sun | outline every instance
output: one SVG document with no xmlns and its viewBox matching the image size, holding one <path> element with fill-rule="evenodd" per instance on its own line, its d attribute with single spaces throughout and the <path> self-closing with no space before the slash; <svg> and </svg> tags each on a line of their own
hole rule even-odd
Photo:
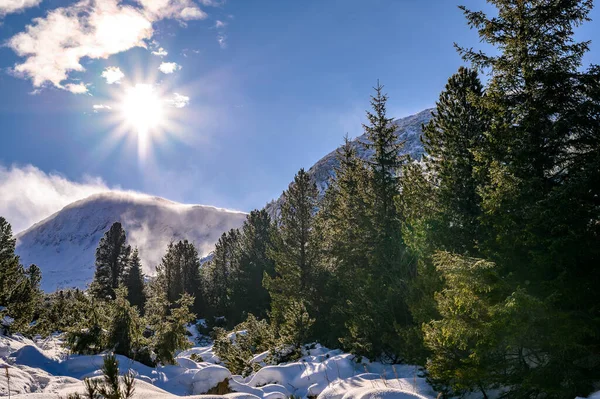
<svg viewBox="0 0 600 399">
<path fill-rule="evenodd" d="M 125 89 L 125 94 L 122 100 L 121 107 L 122 118 L 125 123 L 127 129 L 137 134 L 138 142 L 138 149 L 141 159 L 145 158 L 153 135 L 158 135 L 166 122 L 165 115 L 165 101 L 152 84 L 139 83 Z"/>
<path fill-rule="evenodd" d="M 164 101 L 157 92 L 152 84 L 137 84 L 134 86 L 127 88 L 122 104 L 122 111 L 124 119 L 130 127 L 134 129 L 139 133 L 148 133 L 150 130 L 158 128 L 164 121 Z"/>
</svg>

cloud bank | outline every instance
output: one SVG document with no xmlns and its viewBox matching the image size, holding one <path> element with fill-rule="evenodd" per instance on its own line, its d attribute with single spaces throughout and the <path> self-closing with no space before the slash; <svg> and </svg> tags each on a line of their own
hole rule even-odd
<svg viewBox="0 0 600 399">
<path fill-rule="evenodd" d="M 82 0 L 74 4 L 52 10 L 43 18 L 35 18 L 25 30 L 9 39 L 7 44 L 18 56 L 23 57 L 24 61 L 15 65 L 12 71 L 16 76 L 31 79 L 33 86 L 37 88 L 49 85 L 76 93 L 83 93 L 84 83 L 75 84 L 68 81 L 72 72 L 82 72 L 86 70 L 81 63 L 82 58 L 105 59 L 114 54 L 123 52 L 135 47 L 147 47 L 146 43 L 154 34 L 153 23 L 163 19 L 173 19 L 184 21 L 206 18 L 206 14 L 191 0 L 137 0 L 130 6 L 119 0 Z M 9 0 L 8 4 L 21 4 L 22 0 Z M 33 2 L 27 0 L 23 4 Z"/>
<path fill-rule="evenodd" d="M 0 18 L 8 14 L 21 12 L 26 9 L 32 7 L 36 6 L 40 4 L 42 0 L 0 0 Z"/>
<path fill-rule="evenodd" d="M 57 174 L 44 172 L 33 165 L 4 167 L 0 164 L 0 216 L 4 217 L 12 224 L 13 232 L 17 233 L 53 214 L 72 202 L 85 198 L 95 193 L 111 191 L 101 178 L 84 177 L 81 182 L 75 182 Z"/>
</svg>

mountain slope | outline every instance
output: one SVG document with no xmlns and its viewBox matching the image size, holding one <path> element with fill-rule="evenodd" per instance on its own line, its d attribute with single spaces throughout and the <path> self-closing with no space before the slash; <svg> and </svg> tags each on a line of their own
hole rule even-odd
<svg viewBox="0 0 600 399">
<path fill-rule="evenodd" d="M 153 274 L 170 241 L 187 239 L 196 245 L 202 257 L 208 254 L 222 233 L 232 228 L 240 227 L 247 214 L 203 205 L 185 205 L 158 198 L 139 194 L 118 192 L 108 192 L 95 195 L 69 205 L 55 214 L 31 227 L 17 236 L 17 252 L 23 264 L 28 265 L 34 263 L 40 267 L 43 273 L 42 288 L 46 291 L 52 291 L 58 288 L 76 287 L 83 288 L 93 279 L 95 250 L 102 236 L 115 221 L 121 222 L 127 233 L 128 243 L 139 248 L 145 273 Z"/>
<path fill-rule="evenodd" d="M 400 141 L 404 141 L 404 146 L 401 151 L 401 155 L 408 155 L 413 159 L 419 160 L 424 153 L 424 149 L 421 141 L 422 129 L 422 125 L 427 123 L 431 118 L 432 109 L 427 109 L 416 114 L 403 118 L 398 119 L 393 122 L 396 127 L 395 133 Z M 335 169 L 339 164 L 337 157 L 337 149 L 324 156 L 318 161 L 308 170 L 308 174 L 312 177 L 316 184 L 320 195 L 324 194 L 329 184 L 330 180 L 335 174 Z M 361 144 L 369 141 L 364 134 L 352 140 L 352 145 L 356 150 L 359 157 L 364 160 L 371 158 L 374 153 L 374 149 L 367 149 Z M 275 215 L 281 204 L 282 199 L 280 198 L 269 203 L 266 208 L 271 215 Z"/>
</svg>

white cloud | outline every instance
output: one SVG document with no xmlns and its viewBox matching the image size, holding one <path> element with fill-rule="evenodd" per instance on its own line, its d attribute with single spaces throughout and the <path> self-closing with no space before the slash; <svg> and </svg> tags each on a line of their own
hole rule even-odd
<svg viewBox="0 0 600 399">
<path fill-rule="evenodd" d="M 1 165 L 0 167 L 0 215 L 5 217 L 11 224 L 15 233 L 25 229 L 58 211 L 70 203 L 100 192 L 109 191 L 109 188 L 103 180 L 99 178 L 84 177 L 80 182 L 72 181 L 58 174 L 44 172 L 32 165 L 22 166 L 12 166 L 8 169 Z"/>
<path fill-rule="evenodd" d="M 22 62 L 15 65 L 11 72 L 18 76 L 31 79 L 34 87 L 38 88 L 49 84 L 59 88 L 72 91 L 73 87 L 68 81 L 71 73 L 86 71 L 80 60 L 85 57 L 92 59 L 105 59 L 114 54 L 126 51 L 134 47 L 146 47 L 146 41 L 151 39 L 154 33 L 152 24 L 160 19 L 171 18 L 180 20 L 201 19 L 206 17 L 205 13 L 197 7 L 192 0 L 136 0 L 138 6 L 126 4 L 120 0 L 81 0 L 71 5 L 51 10 L 44 18 L 35 18 L 25 30 L 9 39 L 7 45 L 19 56 L 25 58 Z"/>
<path fill-rule="evenodd" d="M 162 63 L 161 63 L 158 69 L 163 73 L 166 74 L 170 74 L 182 68 L 181 66 L 174 62 L 164 62 Z"/>
<path fill-rule="evenodd" d="M 121 71 L 119 67 L 115 67 L 109 66 L 111 67 L 108 67 L 102 72 L 101 77 L 105 78 L 107 83 L 110 84 L 119 84 L 121 83 L 121 79 L 125 76 L 123 72 Z"/>
<path fill-rule="evenodd" d="M 136 0 L 143 8 L 145 13 L 149 19 L 156 20 L 171 18 L 182 20 L 195 20 L 207 18 L 207 14 L 199 8 L 197 6 L 192 0 Z"/>
<path fill-rule="evenodd" d="M 216 29 L 223 28 L 226 26 L 226 23 L 220 20 L 217 20 L 215 24 Z"/>
<path fill-rule="evenodd" d="M 219 44 L 220 47 L 224 49 L 225 48 L 227 47 L 227 36 L 223 34 L 217 36 L 217 40 Z"/>
<path fill-rule="evenodd" d="M 84 94 L 88 92 L 87 86 L 83 83 L 76 83 L 78 84 L 73 83 L 69 83 L 64 86 L 64 89 L 72 93 L 77 94 Z"/>
<path fill-rule="evenodd" d="M 154 51 L 152 51 L 152 54 L 158 56 L 162 58 L 168 55 L 168 53 L 164 48 L 160 47 L 158 50 Z"/>
<path fill-rule="evenodd" d="M 177 108 L 182 108 L 188 105 L 190 100 L 190 98 L 189 97 L 178 93 L 174 93 L 172 98 L 168 99 L 167 102 L 170 106 Z"/>
<path fill-rule="evenodd" d="M 102 104 L 94 104 L 93 107 L 94 111 L 92 112 L 96 113 L 104 111 L 108 111 L 112 110 L 112 107 L 108 105 Z"/>
<path fill-rule="evenodd" d="M 42 0 L 0 0 L 0 18 L 8 14 L 13 13 L 21 12 L 27 8 L 33 7 L 39 5 Z"/>
</svg>

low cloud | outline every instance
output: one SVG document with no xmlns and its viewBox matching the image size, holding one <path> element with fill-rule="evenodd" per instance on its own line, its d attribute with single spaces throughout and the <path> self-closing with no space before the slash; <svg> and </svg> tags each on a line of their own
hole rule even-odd
<svg viewBox="0 0 600 399">
<path fill-rule="evenodd" d="M 78 84 L 73 83 L 69 83 L 64 86 L 64 89 L 72 93 L 77 94 L 84 94 L 88 92 L 87 86 L 83 83 L 76 83 Z"/>
<path fill-rule="evenodd" d="M 71 72 L 85 72 L 85 67 L 81 63 L 82 58 L 97 59 L 104 59 L 135 47 L 147 47 L 147 43 L 154 35 L 153 23 L 163 19 L 173 19 L 184 21 L 206 18 L 206 14 L 191 0 L 137 0 L 132 5 L 120 0 L 80 0 L 74 4 L 49 11 L 45 17 L 35 18 L 25 29 L 8 40 L 7 44 L 23 61 L 16 64 L 12 70 L 13 75 L 31 80 L 35 89 L 48 85 L 82 94 L 85 84 L 69 82 Z M 9 0 L 5 9 L 13 8 L 12 4 L 31 4 L 33 0 Z M 3 6 L 6 0 L 0 2 Z"/>
<path fill-rule="evenodd" d="M 115 67 L 111 66 L 106 68 L 105 69 L 100 76 L 105 79 L 108 84 L 119 84 L 121 83 L 121 79 L 125 76 L 123 72 L 121 71 L 119 67 Z"/>
<path fill-rule="evenodd" d="M 166 74 L 170 74 L 175 72 L 176 71 L 181 69 L 182 67 L 178 64 L 174 62 L 165 62 L 161 63 L 158 69 L 163 73 Z"/>
<path fill-rule="evenodd" d="M 168 55 L 168 52 L 163 48 L 161 47 L 154 51 L 152 51 L 152 54 L 162 58 Z"/>
<path fill-rule="evenodd" d="M 21 12 L 26 9 L 32 7 L 36 6 L 40 4 L 42 0 L 0 0 L 0 18 L 8 14 Z"/>
<path fill-rule="evenodd" d="M 187 96 L 178 93 L 174 93 L 172 97 L 166 101 L 170 106 L 177 108 L 183 108 L 189 104 L 190 98 Z"/>
<path fill-rule="evenodd" d="M 0 215 L 6 218 L 11 224 L 15 233 L 19 232 L 44 219 L 71 203 L 97 193 L 109 191 L 109 187 L 102 179 L 86 176 L 80 181 L 72 181 L 56 173 L 47 173 L 32 165 L 4 167 L 0 164 Z"/>
</svg>

